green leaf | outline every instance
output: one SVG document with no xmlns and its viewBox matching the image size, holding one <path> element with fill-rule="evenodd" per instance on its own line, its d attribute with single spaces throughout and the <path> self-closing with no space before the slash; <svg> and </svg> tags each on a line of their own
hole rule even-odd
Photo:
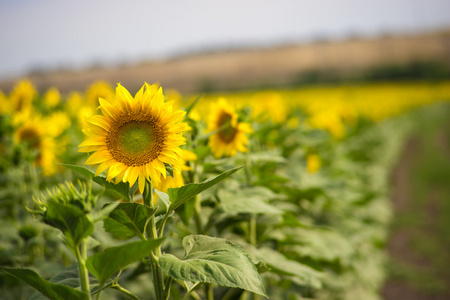
<svg viewBox="0 0 450 300">
<path fill-rule="evenodd" d="M 220 190 L 218 194 L 221 201 L 219 206 L 217 208 L 218 212 L 231 214 L 236 213 L 261 214 L 283 214 L 282 210 L 265 202 L 265 200 L 272 198 L 276 198 L 276 194 L 269 190 L 261 187 L 251 187 L 253 188 L 240 189 L 238 193 L 225 190 Z"/>
<path fill-rule="evenodd" d="M 149 218 L 154 214 L 156 208 L 151 208 L 145 205 L 131 202 L 132 203 L 120 203 L 109 215 L 104 221 L 104 227 L 105 231 L 109 232 L 120 238 L 128 239 L 137 236 L 141 237 L 144 235 L 145 227 Z"/>
<path fill-rule="evenodd" d="M 104 205 L 100 211 L 98 211 L 91 213 L 92 219 L 95 224 L 98 221 L 104 220 L 107 216 L 108 217 L 111 212 L 121 203 L 119 202 L 115 202 L 113 203 L 109 203 L 106 205 Z"/>
<path fill-rule="evenodd" d="M 167 212 L 168 209 L 170 205 L 170 200 L 168 194 L 157 190 L 156 189 L 154 190 L 158 196 L 157 203 L 156 202 L 157 209 L 155 213 L 157 215 Z"/>
<path fill-rule="evenodd" d="M 128 183 L 121 182 L 117 184 L 112 183 L 107 181 L 105 176 L 101 175 L 95 177 L 95 173 L 91 170 L 81 166 L 66 164 L 60 164 L 60 165 L 70 169 L 80 174 L 85 177 L 90 179 L 102 186 L 109 192 L 115 196 L 126 200 L 131 202 L 130 193 L 130 188 Z"/>
<path fill-rule="evenodd" d="M 87 299 L 87 295 L 84 293 L 71 287 L 66 285 L 53 283 L 42 278 L 39 274 L 34 271 L 30 269 L 24 268 L 12 268 L 0 267 L 0 269 L 19 279 L 23 281 L 37 290 L 44 295 L 51 299 L 60 300 L 65 300 L 72 299 L 76 300 L 81 299 Z"/>
<path fill-rule="evenodd" d="M 213 186 L 229 176 L 237 171 L 243 167 L 239 167 L 232 169 L 228 170 L 214 177 L 208 179 L 200 183 L 193 183 L 177 188 L 168 188 L 168 194 L 170 198 L 171 202 L 169 210 L 173 211 L 174 210 L 183 204 L 196 196 L 196 195 Z"/>
<path fill-rule="evenodd" d="M 355 251 L 354 247 L 346 236 L 336 231 L 324 228 L 283 228 L 282 230 L 287 236 L 286 241 L 288 245 L 284 247 L 286 250 L 291 251 L 302 257 L 309 257 L 318 261 L 326 261 L 330 262 L 337 261 L 344 265 L 348 265 L 351 263 L 353 255 Z"/>
<path fill-rule="evenodd" d="M 159 262 L 160 266 L 168 275 L 177 280 L 196 282 L 204 282 L 216 284 L 222 286 L 244 289 L 260 295 L 266 296 L 261 278 L 255 265 L 244 250 L 239 246 L 224 239 L 216 238 L 200 235 L 188 235 L 183 240 L 183 244 L 186 254 L 181 260 L 170 254 L 164 254 L 160 257 Z"/>
<path fill-rule="evenodd" d="M 116 247 L 112 247 L 87 258 L 86 265 L 90 273 L 96 277 L 102 285 L 106 281 L 116 272 L 130 264 L 150 255 L 150 253 L 160 245 L 163 239 L 151 239 L 153 240 L 148 240 L 129 243 Z"/>
<path fill-rule="evenodd" d="M 256 256 L 270 268 L 270 272 L 276 273 L 282 275 L 293 276 L 297 278 L 299 283 L 316 288 L 321 288 L 321 280 L 320 282 L 321 273 L 311 268 L 296 261 L 288 259 L 284 255 L 277 251 L 269 248 L 261 248 L 256 251 Z"/>
<path fill-rule="evenodd" d="M 77 246 L 80 240 L 92 234 L 94 227 L 93 222 L 85 215 L 83 211 L 77 207 L 72 205 L 66 205 L 50 200 L 47 204 L 47 209 L 45 219 L 46 222 L 50 225 L 61 230 L 64 234 L 72 246 Z"/>
<path fill-rule="evenodd" d="M 189 226 L 190 220 L 192 217 L 195 207 L 195 201 L 189 201 L 177 208 L 176 212 L 177 214 L 180 218 L 184 225 Z"/>
</svg>

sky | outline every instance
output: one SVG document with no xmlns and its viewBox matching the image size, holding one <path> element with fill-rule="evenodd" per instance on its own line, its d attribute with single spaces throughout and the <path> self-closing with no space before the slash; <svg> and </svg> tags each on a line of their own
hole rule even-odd
<svg viewBox="0 0 450 300">
<path fill-rule="evenodd" d="M 95 65 L 113 65 L 168 58 L 178 55 L 208 49 L 221 49 L 277 45 L 285 43 L 307 42 L 316 39 L 337 39 L 353 36 L 375 36 L 384 34 L 407 33 L 445 28 L 450 28 L 450 0 L 444 0 L 275 0 L 231 0 L 223 1 L 201 0 L 166 0 L 162 1 L 138 0 L 0 0 L 0 79 L 25 75 L 29 71 L 69 68 L 78 69 Z"/>
</svg>

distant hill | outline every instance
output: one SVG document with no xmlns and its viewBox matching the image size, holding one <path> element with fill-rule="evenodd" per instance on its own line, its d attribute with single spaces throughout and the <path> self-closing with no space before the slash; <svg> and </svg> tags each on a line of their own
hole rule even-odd
<svg viewBox="0 0 450 300">
<path fill-rule="evenodd" d="M 97 80 L 104 80 L 114 83 L 119 82 L 131 89 L 137 89 L 145 81 L 150 83 L 159 82 L 166 89 L 175 89 L 185 93 L 215 90 L 227 90 L 264 87 L 288 86 L 319 82 L 329 82 L 345 80 L 356 80 L 399 79 L 411 77 L 437 78 L 450 76 L 450 31 L 396 36 L 385 36 L 374 38 L 355 38 L 337 41 L 319 41 L 306 44 L 290 45 L 258 49 L 246 49 L 201 53 L 186 55 L 163 61 L 144 62 L 140 64 L 108 68 L 94 68 L 77 71 L 56 71 L 30 74 L 28 77 L 41 91 L 53 85 L 64 92 L 72 90 L 84 90 L 88 85 Z M 9 91 L 17 79 L 0 81 L 0 90 Z"/>
</svg>

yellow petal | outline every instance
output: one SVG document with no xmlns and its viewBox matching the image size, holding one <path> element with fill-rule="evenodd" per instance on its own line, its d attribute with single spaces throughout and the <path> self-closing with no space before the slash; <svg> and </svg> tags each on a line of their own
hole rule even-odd
<svg viewBox="0 0 450 300">
<path fill-rule="evenodd" d="M 127 167 L 125 164 L 116 162 L 109 168 L 107 175 L 107 180 L 109 181 L 113 178 L 115 177 L 127 168 Z"/>
<path fill-rule="evenodd" d="M 112 157 L 108 151 L 100 151 L 94 153 L 89 157 L 85 163 L 86 164 L 98 164 L 108 160 L 112 159 Z"/>
<path fill-rule="evenodd" d="M 157 158 L 150 163 L 152 167 L 156 169 L 157 171 L 161 173 L 165 180 L 166 176 L 166 169 L 164 163 L 162 162 Z"/>
<path fill-rule="evenodd" d="M 114 161 L 110 160 L 111 161 L 106 161 L 100 164 L 97 169 L 95 175 L 96 176 L 97 176 L 104 171 L 114 163 Z"/>
<path fill-rule="evenodd" d="M 115 182 L 115 184 L 117 184 L 123 181 L 123 179 L 127 169 L 124 169 L 122 172 L 117 175 Z"/>
<path fill-rule="evenodd" d="M 126 172 L 125 177 L 124 176 L 125 181 L 129 182 L 130 187 L 133 186 L 137 179 L 139 175 L 140 168 L 138 167 L 129 167 L 128 171 Z"/>
<path fill-rule="evenodd" d="M 105 145 L 106 142 L 104 137 L 98 137 L 96 138 L 90 138 L 80 144 L 78 147 L 93 146 L 101 145 Z"/>
<path fill-rule="evenodd" d="M 118 84 L 116 88 L 116 97 L 123 100 L 124 101 L 119 101 L 119 103 L 123 103 L 126 104 L 126 108 L 131 109 L 129 108 L 133 107 L 133 100 L 134 100 L 130 93 L 119 83 Z"/>
<path fill-rule="evenodd" d="M 99 115 L 95 115 L 95 116 L 88 117 L 86 118 L 86 122 L 98 126 L 107 131 L 111 128 L 110 123 L 104 116 Z"/>
<path fill-rule="evenodd" d="M 139 177 L 138 182 L 139 180 L 139 190 L 141 194 L 143 194 L 145 186 L 145 178 L 144 174 L 140 174 Z"/>
<path fill-rule="evenodd" d="M 119 109 L 114 106 L 109 102 L 106 100 L 102 98 L 99 98 L 100 107 L 103 114 L 103 115 L 112 119 L 114 119 L 120 115 L 120 113 Z"/>
</svg>

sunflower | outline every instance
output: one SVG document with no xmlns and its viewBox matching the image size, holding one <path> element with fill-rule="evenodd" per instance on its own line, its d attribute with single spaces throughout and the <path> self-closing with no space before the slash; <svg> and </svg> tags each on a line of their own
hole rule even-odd
<svg viewBox="0 0 450 300">
<path fill-rule="evenodd" d="M 286 103 L 281 94 L 277 92 L 273 91 L 265 91 L 257 94 L 253 97 L 252 106 L 252 112 L 251 117 L 259 122 L 264 122 L 270 120 L 274 124 L 278 124 L 286 122 L 288 112 Z"/>
<path fill-rule="evenodd" d="M 37 152 L 37 155 L 34 161 L 34 165 L 42 167 L 42 171 L 45 176 L 50 176 L 56 173 L 56 149 L 57 149 L 55 141 L 52 137 L 47 134 L 46 127 L 46 123 L 38 117 L 33 117 L 18 128 L 17 129 L 14 134 L 14 140 L 16 144 L 26 144 L 28 150 Z"/>
<path fill-rule="evenodd" d="M 99 98 L 103 98 L 105 100 L 109 102 L 113 102 L 114 100 L 114 90 L 113 88 L 108 82 L 99 80 L 95 82 L 91 85 L 89 87 L 86 91 L 86 99 L 88 103 L 96 107 L 99 105 L 99 101 L 98 103 Z"/>
<path fill-rule="evenodd" d="M 213 109 L 210 115 L 208 126 L 208 131 L 211 132 L 218 131 L 209 137 L 209 145 L 215 157 L 219 158 L 223 156 L 236 156 L 237 151 L 244 152 L 249 150 L 245 147 L 248 143 L 247 133 L 253 132 L 250 125 L 251 124 L 243 122 L 238 122 L 238 115 L 235 110 L 224 98 L 220 98 L 217 105 Z"/>
<path fill-rule="evenodd" d="M 53 87 L 49 89 L 48 89 L 44 96 L 44 102 L 46 107 L 50 109 L 55 107 L 60 103 L 61 97 L 60 93 L 58 89 L 54 87 Z"/>
<path fill-rule="evenodd" d="M 311 153 L 307 155 L 306 160 L 306 168 L 308 172 L 308 173 L 312 174 L 315 173 L 320 170 L 321 166 L 321 158 L 317 154 Z"/>
<path fill-rule="evenodd" d="M 17 84 L 14 88 L 10 95 L 10 97 L 12 112 L 17 113 L 27 110 L 32 107 L 32 102 L 37 94 L 36 90 L 32 83 L 28 79 L 24 79 Z"/>
<path fill-rule="evenodd" d="M 80 144 L 80 152 L 95 152 L 87 160 L 85 164 L 94 165 L 99 165 L 96 171 L 96 176 L 107 169 L 107 180 L 111 181 L 114 177 L 116 183 L 121 181 L 126 182 L 131 186 L 138 180 L 140 192 L 143 192 L 146 179 L 151 179 L 154 185 L 158 185 L 161 181 L 161 176 L 166 179 L 166 171 L 165 164 L 170 164 L 175 170 L 179 170 L 182 154 L 179 146 L 185 144 L 185 139 L 182 135 L 188 128 L 187 124 L 182 122 L 185 112 L 180 110 L 172 111 L 172 102 L 166 102 L 161 88 L 156 85 L 149 86 L 146 82 L 133 98 L 125 88 L 118 83 L 114 101 L 109 102 L 101 98 L 99 100 L 102 115 L 97 115 L 87 118 L 87 127 L 82 131 L 88 136 L 87 140 Z"/>
</svg>

